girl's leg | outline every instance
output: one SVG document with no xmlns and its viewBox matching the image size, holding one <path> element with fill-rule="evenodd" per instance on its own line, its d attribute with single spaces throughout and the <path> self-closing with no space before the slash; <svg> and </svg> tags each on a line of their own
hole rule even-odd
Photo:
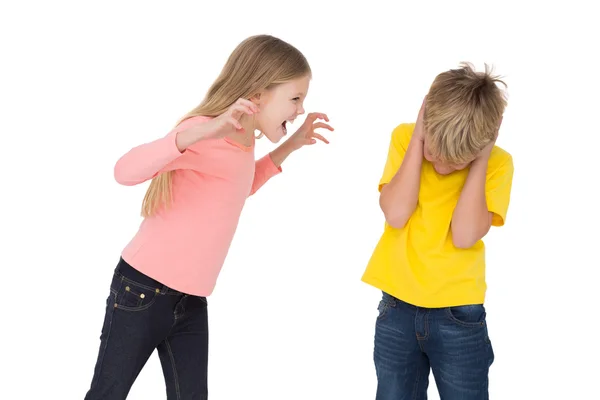
<svg viewBox="0 0 600 400">
<path fill-rule="evenodd" d="M 207 303 L 206 298 L 202 297 L 184 295 L 175 308 L 174 316 L 175 322 L 172 329 L 166 338 L 158 346 L 158 352 L 162 365 L 166 383 L 168 400 L 204 400 L 208 399 L 207 378 L 208 354 L 208 326 Z"/>
<path fill-rule="evenodd" d="M 172 307 L 169 307 L 169 296 L 165 296 L 165 287 L 158 282 L 142 274 L 121 260 L 116 268 L 110 288 L 110 294 L 107 300 L 105 317 L 100 340 L 100 347 L 91 385 L 85 400 L 121 400 L 126 398 L 137 376 L 158 344 L 162 341 L 171 328 L 173 320 Z"/>
</svg>

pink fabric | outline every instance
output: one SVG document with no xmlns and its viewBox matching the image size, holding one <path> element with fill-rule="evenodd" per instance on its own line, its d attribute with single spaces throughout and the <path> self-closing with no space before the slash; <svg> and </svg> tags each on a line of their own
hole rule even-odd
<svg viewBox="0 0 600 400">
<path fill-rule="evenodd" d="M 177 133 L 195 124 L 207 121 L 208 117 L 194 117 L 183 122 L 163 138 L 135 147 L 117 161 L 114 172 L 116 181 L 124 185 L 136 185 L 147 181 L 163 172 L 174 171 L 172 183 L 172 206 L 168 209 L 161 208 L 157 215 L 143 220 L 137 233 L 122 252 L 122 258 L 139 271 L 169 287 L 191 295 L 208 296 L 212 293 L 236 230 L 241 212 L 247 198 L 254 193 L 271 178 L 281 172 L 268 155 L 255 162 L 254 146 L 246 147 L 226 139 L 211 139 L 198 142 L 181 153 L 176 146 Z"/>
</svg>

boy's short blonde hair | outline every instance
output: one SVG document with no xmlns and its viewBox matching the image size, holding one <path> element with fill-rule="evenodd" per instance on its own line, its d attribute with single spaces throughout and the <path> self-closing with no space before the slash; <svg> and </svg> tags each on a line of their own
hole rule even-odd
<svg viewBox="0 0 600 400">
<path fill-rule="evenodd" d="M 426 100 L 424 119 L 425 134 L 427 139 L 428 150 L 438 161 L 454 164 L 461 164 L 471 162 L 483 148 L 495 139 L 507 103 L 505 94 L 496 84 L 501 83 L 506 87 L 505 83 L 497 76 L 492 75 L 491 70 L 486 63 L 484 72 L 476 72 L 472 64 L 463 62 L 458 69 L 449 70 L 438 75 L 432 84 Z"/>
</svg>

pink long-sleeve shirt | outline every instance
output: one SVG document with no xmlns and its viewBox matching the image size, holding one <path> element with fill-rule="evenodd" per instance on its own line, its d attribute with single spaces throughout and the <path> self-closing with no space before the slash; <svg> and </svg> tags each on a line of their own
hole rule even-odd
<svg viewBox="0 0 600 400">
<path fill-rule="evenodd" d="M 124 185 L 136 185 L 149 180 L 166 171 L 174 171 L 172 182 L 172 205 L 167 209 L 161 207 L 156 215 L 143 220 L 137 233 L 122 252 L 123 259 L 139 271 L 171 288 L 187 294 L 205 296 L 211 295 L 228 252 L 246 199 L 271 178 L 281 172 L 281 168 L 276 166 L 268 155 L 255 162 L 254 146 L 245 147 L 226 138 L 201 140 L 180 153 L 176 146 L 176 134 L 194 125 L 208 121 L 208 117 L 193 117 L 181 123 L 163 138 L 135 147 L 119 159 L 114 170 L 116 181 Z"/>
</svg>

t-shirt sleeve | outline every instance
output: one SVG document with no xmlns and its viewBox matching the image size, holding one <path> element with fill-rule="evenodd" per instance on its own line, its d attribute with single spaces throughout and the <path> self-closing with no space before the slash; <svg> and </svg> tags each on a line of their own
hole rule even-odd
<svg viewBox="0 0 600 400">
<path fill-rule="evenodd" d="M 493 213 L 492 220 L 492 225 L 499 227 L 504 225 L 509 207 L 514 169 L 512 156 L 507 155 L 504 161 L 493 171 L 489 173 L 486 183 L 486 198 L 488 210 Z"/>
<path fill-rule="evenodd" d="M 383 173 L 378 186 L 380 192 L 384 185 L 388 184 L 395 175 L 399 169 L 406 153 L 412 132 L 412 127 L 408 124 L 402 124 L 396 127 L 392 133 L 388 151 L 387 159 L 385 164 Z"/>
</svg>

